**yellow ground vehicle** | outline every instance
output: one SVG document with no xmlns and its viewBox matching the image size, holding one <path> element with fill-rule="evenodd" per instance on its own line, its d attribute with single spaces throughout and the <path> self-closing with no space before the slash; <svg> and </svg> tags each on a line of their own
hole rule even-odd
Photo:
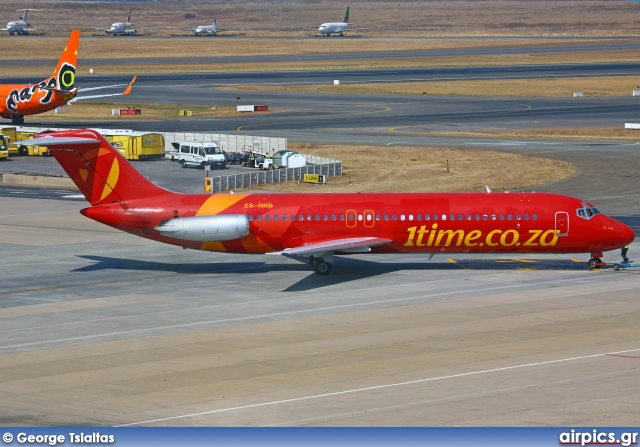
<svg viewBox="0 0 640 447">
<path fill-rule="evenodd" d="M 4 136 L 5 135 L 0 134 L 0 159 L 8 158 L 8 143 Z"/>
<path fill-rule="evenodd" d="M 35 132 L 20 131 L 13 127 L 6 128 L 0 128 L 0 132 L 4 135 L 7 141 L 9 155 L 20 155 L 43 156 L 48 156 L 50 154 L 46 147 L 41 147 L 21 144 L 20 141 L 30 139 L 37 133 Z"/>
<path fill-rule="evenodd" d="M 128 160 L 140 160 L 162 158 L 164 157 L 164 138 L 162 134 L 158 133 L 149 133 L 129 131 L 120 131 L 116 130 L 110 131 L 99 130 L 102 135 Z"/>
</svg>

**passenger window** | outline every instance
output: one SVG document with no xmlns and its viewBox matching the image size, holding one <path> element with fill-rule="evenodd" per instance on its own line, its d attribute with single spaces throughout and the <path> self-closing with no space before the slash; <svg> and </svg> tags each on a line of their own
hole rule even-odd
<svg viewBox="0 0 640 447">
<path fill-rule="evenodd" d="M 472 218 L 471 214 L 467 214 L 467 219 L 468 221 L 472 220 Z"/>
<path fill-rule="evenodd" d="M 524 220 L 527 221 L 529 220 L 529 216 L 528 214 L 524 214 Z"/>
<path fill-rule="evenodd" d="M 477 214 L 475 214 L 475 220 L 478 221 L 480 220 L 480 216 Z"/>
<path fill-rule="evenodd" d="M 450 215 L 450 220 L 453 221 L 455 220 L 455 215 L 453 214 Z M 443 217 L 445 217 L 444 215 Z"/>
<path fill-rule="evenodd" d="M 464 220 L 464 216 L 461 214 L 458 215 L 458 220 L 462 220 L 460 221 Z"/>
<path fill-rule="evenodd" d="M 521 218 L 520 214 L 516 214 L 516 220 L 519 221 L 521 220 Z"/>
<path fill-rule="evenodd" d="M 421 221 L 422 220 L 422 216 L 421 214 L 417 214 L 416 219 L 417 221 Z"/>
<path fill-rule="evenodd" d="M 428 221 L 430 220 L 430 216 L 429 214 L 425 214 L 425 220 Z"/>
<path fill-rule="evenodd" d="M 376 221 L 380 221 L 380 217 L 382 217 L 378 214 L 376 214 Z"/>
<path fill-rule="evenodd" d="M 444 214 L 443 213 L 442 218 L 441 220 L 445 221 L 447 220 L 447 216 L 448 215 Z"/>
<path fill-rule="evenodd" d="M 265 218 L 266 221 L 270 221 L 270 216 L 268 215 L 266 215 Z"/>
<path fill-rule="evenodd" d="M 400 216 L 400 220 L 403 221 L 405 220 L 405 215 L 403 214 L 401 215 Z"/>
<path fill-rule="evenodd" d="M 504 214 L 500 214 L 500 221 L 504 221 Z"/>
<path fill-rule="evenodd" d="M 384 220 L 387 221 L 389 220 L 389 217 L 386 213 L 384 216 Z"/>
<path fill-rule="evenodd" d="M 494 214 L 491 215 L 491 220 L 494 221 L 496 220 L 496 215 Z"/>
<path fill-rule="evenodd" d="M 315 215 L 315 220 L 318 221 L 320 221 L 320 215 L 318 214 Z"/>
<path fill-rule="evenodd" d="M 287 219 L 287 217 L 284 213 L 282 216 L 282 221 L 286 221 Z"/>
<path fill-rule="evenodd" d="M 324 221 L 328 221 L 329 219 L 329 218 L 327 214 L 324 214 Z"/>
<path fill-rule="evenodd" d="M 290 219 L 292 222 L 295 221 L 295 215 L 292 214 L 290 217 Z"/>
<path fill-rule="evenodd" d="M 371 214 L 367 214 L 366 216 L 366 220 L 370 222 L 372 219 L 372 218 Z"/>
<path fill-rule="evenodd" d="M 409 221 L 413 221 L 414 219 L 414 217 L 411 213 L 408 217 L 408 218 Z"/>
<path fill-rule="evenodd" d="M 397 215 L 395 214 L 392 215 L 392 220 L 395 221 L 397 220 Z"/>
<path fill-rule="evenodd" d="M 273 216 L 273 220 L 276 221 L 278 221 L 278 215 L 277 214 Z"/>
<path fill-rule="evenodd" d="M 345 218 L 343 214 L 341 214 L 340 217 L 340 221 L 343 222 L 344 222 Z"/>
<path fill-rule="evenodd" d="M 438 215 L 436 214 L 433 215 L 433 220 L 436 221 L 438 220 Z"/>
<path fill-rule="evenodd" d="M 332 214 L 332 221 L 336 221 L 337 219 L 336 214 Z"/>
<path fill-rule="evenodd" d="M 507 219 L 507 220 L 511 221 L 512 219 L 512 214 L 508 214 Z"/>
<path fill-rule="evenodd" d="M 307 216 L 307 221 L 311 221 L 312 219 L 312 217 L 309 213 Z"/>
<path fill-rule="evenodd" d="M 363 219 L 362 220 L 362 215 L 358 215 L 358 221 L 362 221 Z"/>
<path fill-rule="evenodd" d="M 258 221 L 262 221 L 262 215 L 258 215 L 258 217 L 257 215 Z"/>
<path fill-rule="evenodd" d="M 354 216 L 353 214 L 349 214 L 348 216 L 348 220 L 351 222 L 352 221 L 354 221 Z"/>
<path fill-rule="evenodd" d="M 486 221 L 488 220 L 488 216 L 487 214 L 483 214 L 483 220 Z"/>
<path fill-rule="evenodd" d="M 249 216 L 249 221 L 252 221 L 250 222 L 254 221 L 254 216 L 252 215 Z"/>
<path fill-rule="evenodd" d="M 304 217 L 303 215 L 299 215 L 298 218 L 299 221 L 304 221 Z"/>
<path fill-rule="evenodd" d="M 532 219 L 532 220 L 537 221 L 537 214 L 533 214 Z"/>
</svg>

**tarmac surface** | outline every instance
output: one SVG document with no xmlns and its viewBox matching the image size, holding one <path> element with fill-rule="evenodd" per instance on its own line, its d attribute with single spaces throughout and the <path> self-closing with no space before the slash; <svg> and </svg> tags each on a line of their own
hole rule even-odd
<svg viewBox="0 0 640 447">
<path fill-rule="evenodd" d="M 447 258 L 409 255 L 339 257 L 330 276 L 318 277 L 305 264 L 286 258 L 208 253 L 185 251 L 121 233 L 80 216 L 81 201 L 2 198 L 0 224 L 0 336 L 0 425 L 321 426 L 635 425 L 639 414 L 637 378 L 640 359 L 637 291 L 640 286 L 640 271 L 589 271 L 582 260 L 564 256 L 535 256 L 524 259 L 491 256 Z M 605 261 L 616 261 L 619 253 L 607 253 Z"/>
<path fill-rule="evenodd" d="M 38 195 L 0 196 L 0 425 L 326 426 L 635 426 L 640 416 L 638 373 L 640 366 L 639 269 L 589 271 L 586 256 L 486 256 L 370 255 L 337 257 L 331 276 L 317 277 L 306 264 L 284 257 L 219 254 L 184 250 L 129 235 L 98 224 L 78 214 L 87 202 L 63 199 L 53 200 Z M 426 134 L 416 127 L 399 133 L 383 120 L 355 125 L 343 118 L 360 98 L 343 98 L 346 114 L 328 113 L 326 120 L 307 119 L 305 126 L 262 127 L 259 132 L 299 140 L 385 145 L 440 145 L 545 155 L 578 164 L 579 175 L 566 181 L 538 188 L 583 197 L 640 232 L 640 156 L 636 142 L 447 138 Z M 589 113 L 590 102 L 581 103 L 576 120 L 591 116 L 605 120 L 620 105 L 632 110 L 630 99 L 603 98 L 603 108 Z M 483 119 L 482 101 L 456 98 L 450 109 L 463 117 L 465 101 L 479 104 L 475 119 Z M 170 162 L 135 164 L 161 172 Z M 608 264 L 621 260 L 617 251 L 603 257 Z M 632 244 L 628 255 L 637 260 L 637 244 Z"/>
</svg>

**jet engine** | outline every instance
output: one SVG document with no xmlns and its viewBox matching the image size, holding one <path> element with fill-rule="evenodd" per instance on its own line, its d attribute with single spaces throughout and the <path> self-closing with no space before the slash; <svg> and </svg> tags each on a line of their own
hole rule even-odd
<svg viewBox="0 0 640 447">
<path fill-rule="evenodd" d="M 232 214 L 228 215 L 202 216 L 181 218 L 177 217 L 170 220 L 166 221 L 154 228 L 164 236 L 184 240 L 208 242 L 213 241 L 224 241 L 236 239 L 243 237 L 249 234 L 249 222 L 246 215 L 238 214 Z"/>
</svg>

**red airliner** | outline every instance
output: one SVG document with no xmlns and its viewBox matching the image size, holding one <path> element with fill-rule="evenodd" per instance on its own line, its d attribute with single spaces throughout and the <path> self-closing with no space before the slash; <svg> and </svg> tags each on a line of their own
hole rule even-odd
<svg viewBox="0 0 640 447">
<path fill-rule="evenodd" d="M 184 194 L 168 191 L 149 182 L 95 130 L 76 130 L 42 134 L 29 143 L 45 145 L 91 204 L 82 214 L 99 222 L 142 237 L 186 248 L 219 252 L 300 255 L 308 257 L 316 273 L 323 275 L 331 271 L 334 254 L 373 253 L 590 253 L 589 266 L 599 264 L 604 251 L 622 248 L 634 240 L 633 229 L 601 213 L 590 203 L 565 195 L 527 192 L 517 193 L 422 193 L 276 194 L 262 193 L 240 194 Z"/>
</svg>

